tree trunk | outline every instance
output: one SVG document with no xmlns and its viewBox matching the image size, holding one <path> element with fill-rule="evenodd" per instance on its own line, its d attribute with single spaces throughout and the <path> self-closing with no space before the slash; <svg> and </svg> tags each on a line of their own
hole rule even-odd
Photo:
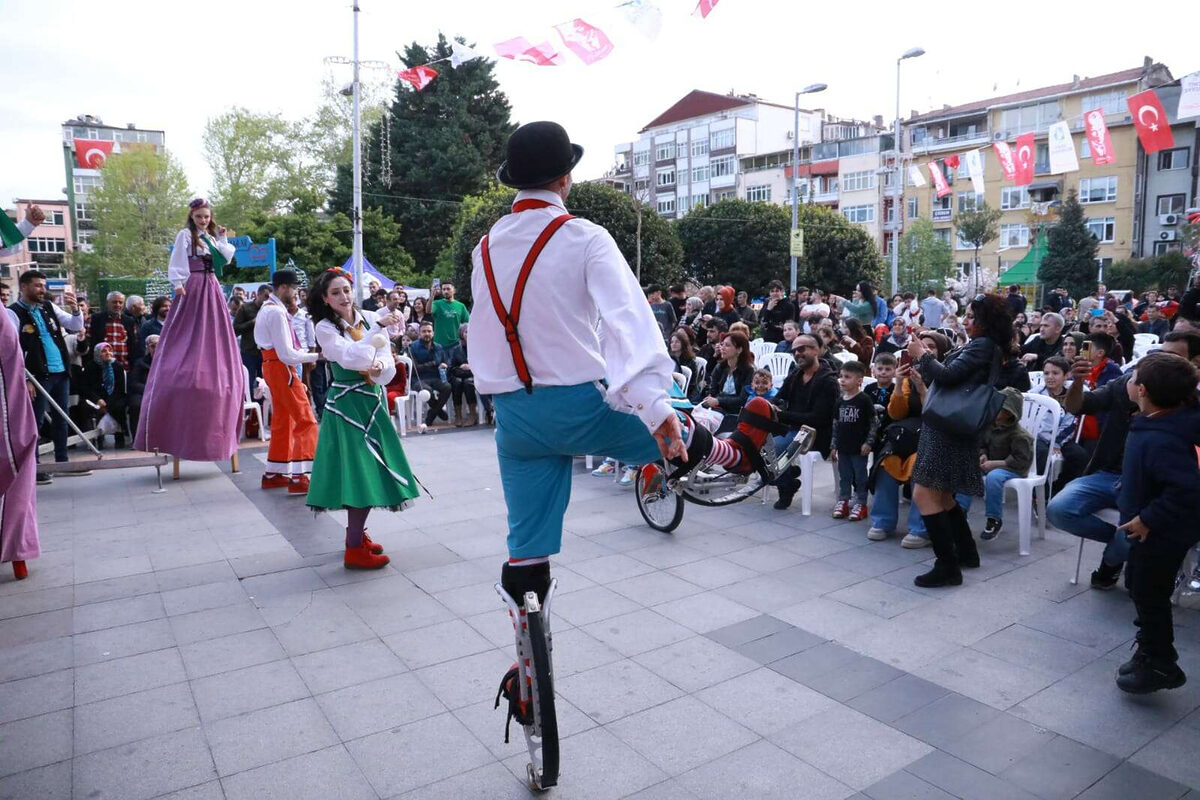
<svg viewBox="0 0 1200 800">
<path fill-rule="evenodd" d="M 642 273 L 641 264 L 641 254 L 642 208 L 642 204 L 638 201 L 637 206 L 636 231 L 636 274 L 639 284 L 641 284 Z"/>
</svg>

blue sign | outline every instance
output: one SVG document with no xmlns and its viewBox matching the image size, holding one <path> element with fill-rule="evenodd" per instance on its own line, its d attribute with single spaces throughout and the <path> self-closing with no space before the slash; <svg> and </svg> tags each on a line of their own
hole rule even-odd
<svg viewBox="0 0 1200 800">
<path fill-rule="evenodd" d="M 228 239 L 229 243 L 234 245 L 236 250 L 235 255 L 239 267 L 268 267 L 269 272 L 272 276 L 276 267 L 276 244 L 274 238 L 269 238 L 266 243 L 260 244 L 253 243 L 249 236 L 236 236 Z"/>
</svg>

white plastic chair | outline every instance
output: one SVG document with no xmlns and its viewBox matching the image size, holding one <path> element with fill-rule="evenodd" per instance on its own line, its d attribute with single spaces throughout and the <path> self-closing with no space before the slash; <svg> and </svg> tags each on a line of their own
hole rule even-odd
<svg viewBox="0 0 1200 800">
<path fill-rule="evenodd" d="M 831 354 L 833 358 L 840 363 L 846 363 L 857 360 L 858 358 L 854 353 L 846 351 Z"/>
<path fill-rule="evenodd" d="M 811 450 L 800 458 L 801 481 L 800 491 L 801 501 L 801 515 L 810 516 L 812 512 L 813 485 L 815 481 L 815 465 L 823 460 L 819 451 Z"/>
<path fill-rule="evenodd" d="M 1152 349 L 1156 349 L 1159 344 L 1159 338 L 1156 334 L 1148 333 L 1134 333 L 1134 339 L 1133 356 L 1132 361 L 1136 361 L 1148 354 Z"/>
<path fill-rule="evenodd" d="M 707 360 L 697 355 L 695 359 L 698 373 L 695 377 L 698 386 L 702 385 L 707 375 Z"/>
<path fill-rule="evenodd" d="M 750 349 L 755 358 L 756 364 L 771 353 L 775 351 L 775 344 L 759 338 L 750 342 Z"/>
<path fill-rule="evenodd" d="M 681 373 L 675 373 L 675 375 L 684 377 L 684 382 L 680 385 L 681 391 L 687 396 L 692 385 L 692 371 L 690 367 L 680 365 Z"/>
<path fill-rule="evenodd" d="M 243 417 L 247 410 L 253 413 L 259 427 L 259 437 L 260 441 L 267 441 L 267 432 L 262 405 L 252 399 L 250 384 L 250 378 L 248 369 L 243 365 L 244 383 L 244 390 Z"/>
<path fill-rule="evenodd" d="M 411 359 L 407 356 L 402 355 L 397 357 L 398 362 L 403 363 L 406 367 L 407 382 L 405 394 L 394 398 L 393 410 L 401 437 L 406 436 L 408 423 L 407 416 L 409 412 L 409 401 L 413 396 L 413 367 Z"/>
<path fill-rule="evenodd" d="M 1013 490 L 1018 496 L 1019 554 L 1025 556 L 1030 555 L 1033 515 L 1032 499 L 1036 496 L 1039 510 L 1038 517 L 1039 539 L 1045 539 L 1046 500 L 1048 478 L 1051 472 L 1055 458 L 1052 451 L 1039 472 L 1035 458 L 1027 477 L 1010 479 L 1005 485 L 1005 491 Z M 1036 439 L 1037 431 L 1046 426 L 1046 415 L 1050 416 L 1049 424 L 1050 430 L 1057 431 L 1061 419 L 1062 409 L 1056 401 L 1046 396 L 1024 393 L 1024 406 L 1020 425 Z"/>
<path fill-rule="evenodd" d="M 1044 388 L 1044 377 L 1042 371 L 1030 371 L 1028 374 L 1032 392 L 1037 392 Z"/>
<path fill-rule="evenodd" d="M 772 352 L 765 358 L 765 368 L 771 372 L 774 387 L 778 388 L 782 386 L 784 381 L 792 369 L 795 369 L 795 359 L 790 353 L 776 352 Z"/>
</svg>

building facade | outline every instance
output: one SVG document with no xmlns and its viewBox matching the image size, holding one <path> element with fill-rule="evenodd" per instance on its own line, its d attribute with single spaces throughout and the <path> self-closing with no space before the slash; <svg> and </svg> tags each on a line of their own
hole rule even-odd
<svg viewBox="0 0 1200 800">
<path fill-rule="evenodd" d="M 46 215 L 45 221 L 34 230 L 31 235 L 16 246 L 11 254 L 0 257 L 0 281 L 14 290 L 21 274 L 29 269 L 36 269 L 46 274 L 51 283 L 71 281 L 71 275 L 66 255 L 74 249 L 73 222 L 70 205 L 62 200 L 17 199 L 13 210 L 6 212 L 15 223 L 25 219 L 31 206 L 38 205 Z"/>
<path fill-rule="evenodd" d="M 1151 154 L 1141 154 L 1136 174 L 1135 211 L 1141 222 L 1134 240 L 1135 256 L 1150 257 L 1183 248 L 1181 225 L 1186 223 L 1185 211 L 1200 206 L 1196 159 L 1200 141 L 1200 120 L 1192 119 L 1181 122 L 1176 117 L 1181 88 L 1178 81 L 1155 89 L 1167 113 L 1174 141 L 1174 147 Z"/>
</svg>

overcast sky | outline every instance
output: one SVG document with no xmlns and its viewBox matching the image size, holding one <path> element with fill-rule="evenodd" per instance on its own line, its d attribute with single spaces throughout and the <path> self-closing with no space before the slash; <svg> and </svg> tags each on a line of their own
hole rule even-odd
<svg viewBox="0 0 1200 800">
<path fill-rule="evenodd" d="M 1167 64 L 1176 77 L 1200 69 L 1194 26 L 1164 24 L 1161 12 L 1104 4 L 1052 3 L 1027 12 L 1018 4 L 911 4 L 865 0 L 846 7 L 834 2 L 801 4 L 775 0 L 722 0 L 706 21 L 690 14 L 696 0 L 658 0 L 664 16 L 661 35 L 653 44 L 623 24 L 612 0 L 362 0 L 360 58 L 397 62 L 396 50 L 412 40 L 431 44 L 439 31 L 464 37 L 489 55 L 493 43 L 517 36 L 556 41 L 550 26 L 577 16 L 606 30 L 617 48 L 607 59 L 587 68 L 569 54 L 566 66 L 547 68 L 501 60 L 496 73 L 512 104 L 514 121 L 555 118 L 588 150 L 576 177 L 596 177 L 611 165 L 614 144 L 636 138 L 638 129 L 691 89 L 754 94 L 787 105 L 796 89 L 818 81 L 830 87 L 808 101 L 837 115 L 862 118 L 895 114 L 895 58 L 908 47 L 923 46 L 928 54 L 903 64 L 902 114 L 981 98 L 1139 66 L 1145 54 Z M 349 80 L 349 67 L 327 67 L 321 58 L 352 53 L 352 14 L 349 0 L 213 0 L 207 4 L 137 0 L 116 5 L 65 1 L 34 3 L 5 0 L 0 40 L 6 68 L 0 108 L 4 158 L 0 162 L 0 202 L 9 207 L 14 197 L 60 198 L 64 180 L 59 124 L 79 114 L 91 113 L 112 124 L 165 130 L 169 148 L 185 167 L 193 192 L 208 193 L 212 180 L 200 148 L 204 121 L 236 105 L 300 119 L 319 103 L 321 78 L 332 70 Z"/>
</svg>

